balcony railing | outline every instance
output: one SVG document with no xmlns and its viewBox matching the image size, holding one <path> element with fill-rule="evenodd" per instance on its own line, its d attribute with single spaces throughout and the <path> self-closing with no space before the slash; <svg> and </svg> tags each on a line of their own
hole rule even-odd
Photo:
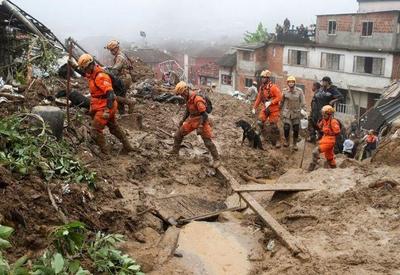
<svg viewBox="0 0 400 275">
<path fill-rule="evenodd" d="M 349 104 L 338 103 L 337 105 L 336 103 L 336 111 L 339 113 L 341 113 L 349 115 L 354 115 L 356 114 L 353 106 Z"/>
</svg>

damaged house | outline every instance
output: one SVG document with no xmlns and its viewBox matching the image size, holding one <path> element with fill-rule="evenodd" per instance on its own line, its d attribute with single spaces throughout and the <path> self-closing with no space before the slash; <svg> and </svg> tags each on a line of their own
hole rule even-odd
<svg viewBox="0 0 400 275">
<path fill-rule="evenodd" d="M 7 82 L 15 81 L 15 83 L 22 84 L 29 83 L 32 77 L 45 75 L 56 71 L 58 66 L 55 65 L 65 48 L 55 35 L 42 23 L 10 1 L 6 0 L 0 1 L 0 76 Z"/>
</svg>

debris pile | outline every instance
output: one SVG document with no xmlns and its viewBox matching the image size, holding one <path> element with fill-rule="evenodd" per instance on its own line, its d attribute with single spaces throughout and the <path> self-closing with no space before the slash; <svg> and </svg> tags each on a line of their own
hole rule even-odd
<svg viewBox="0 0 400 275">
<path fill-rule="evenodd" d="M 396 119 L 387 130 L 387 134 L 383 138 L 376 152 L 371 161 L 375 163 L 379 163 L 388 165 L 393 166 L 400 166 L 400 119 Z"/>
</svg>

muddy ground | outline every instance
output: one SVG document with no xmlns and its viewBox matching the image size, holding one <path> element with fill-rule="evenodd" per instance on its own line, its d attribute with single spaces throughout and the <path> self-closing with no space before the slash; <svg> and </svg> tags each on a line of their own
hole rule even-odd
<svg viewBox="0 0 400 275">
<path fill-rule="evenodd" d="M 99 189 L 95 191 L 88 190 L 85 186 L 73 186 L 70 194 L 62 194 L 59 183 L 49 185 L 57 199 L 58 204 L 70 220 L 82 220 L 93 230 L 123 233 L 129 238 L 123 248 L 143 266 L 144 271 L 153 274 L 398 274 L 400 263 L 398 252 L 400 248 L 400 200 L 399 187 L 391 184 L 372 185 L 383 178 L 396 182 L 400 181 L 399 167 L 389 167 L 382 165 L 341 160 L 337 170 L 318 169 L 310 174 L 299 168 L 302 151 L 292 153 L 288 148 L 277 150 L 265 144 L 266 151 L 255 150 L 241 143 L 242 131 L 235 127 L 235 122 L 241 118 L 253 124 L 250 105 L 225 95 L 212 94 L 214 109 L 211 117 L 214 127 L 215 141 L 222 156 L 223 165 L 243 184 L 247 184 L 242 175 L 284 183 L 314 183 L 317 190 L 289 194 L 265 192 L 254 195 L 265 208 L 296 237 L 302 241 L 308 250 L 310 257 L 309 261 L 302 261 L 291 255 L 251 210 L 221 214 L 216 221 L 191 223 L 179 229 L 170 226 L 162 214 L 169 208 L 167 200 L 184 197 L 181 207 L 176 209 L 174 218 L 179 218 L 179 209 L 186 217 L 204 211 L 218 210 L 227 206 L 226 199 L 232 194 L 223 178 L 209 166 L 209 156 L 200 138 L 193 133 L 185 139 L 179 158 L 171 157 L 167 152 L 172 149 L 173 135 L 184 109 L 176 105 L 159 103 L 149 100 L 139 100 L 135 114 L 121 116 L 118 120 L 127 131 L 135 150 L 127 156 L 121 151 L 121 144 L 107 133 L 107 137 L 113 148 L 113 159 L 100 161 L 97 148 L 88 141 L 74 144 L 78 156 L 87 167 L 97 172 Z M 53 226 L 61 224 L 49 200 L 46 187 L 40 178 L 34 175 L 24 178 L 13 175 L 2 169 L 0 176 L 0 186 L 3 197 L 0 206 L 2 223 L 11 225 L 17 229 L 12 241 L 16 249 L 9 251 L 9 257 L 13 259 L 26 253 L 39 254 L 48 244 L 47 237 Z M 304 167 L 308 165 L 313 146 L 306 143 Z M 178 243 L 175 256 L 168 255 L 168 248 Z M 195 208 L 183 211 L 183 204 L 192 202 Z M 143 128 L 137 126 L 137 116 L 143 116 Z M 68 134 L 71 143 L 75 140 Z M 182 235 L 176 238 L 175 231 Z M 298 146 L 303 148 L 304 140 Z M 239 263 L 240 268 L 234 268 Z"/>
</svg>

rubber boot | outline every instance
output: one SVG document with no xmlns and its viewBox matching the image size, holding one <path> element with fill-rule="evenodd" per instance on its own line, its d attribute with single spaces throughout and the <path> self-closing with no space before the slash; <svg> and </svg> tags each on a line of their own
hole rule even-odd
<svg viewBox="0 0 400 275">
<path fill-rule="evenodd" d="M 123 115 L 125 112 L 125 104 L 124 99 L 126 99 L 120 96 L 117 96 L 116 99 L 118 103 L 118 110 L 119 114 Z"/>
<path fill-rule="evenodd" d="M 272 124 L 271 127 L 272 142 L 274 146 L 278 149 L 281 148 L 280 137 L 280 132 L 278 126 L 276 124 Z"/>
<path fill-rule="evenodd" d="M 220 166 L 220 157 L 217 149 L 215 145 L 212 141 L 212 140 L 207 138 L 203 138 L 204 143 L 205 145 L 209 151 L 213 159 L 213 163 L 212 164 L 213 168 L 216 168 Z"/>
<path fill-rule="evenodd" d="M 181 145 L 182 142 L 184 137 L 180 130 L 181 129 L 178 129 L 174 136 L 174 143 L 173 148 L 170 152 L 171 155 L 175 155 L 178 156 L 180 151 Z"/>
<path fill-rule="evenodd" d="M 337 167 L 336 162 L 334 159 L 326 162 L 328 162 L 328 167 L 332 169 L 336 169 Z"/>
<path fill-rule="evenodd" d="M 131 114 L 134 112 L 134 109 L 136 101 L 134 100 L 129 99 L 125 97 L 117 96 L 118 108 L 120 114 L 124 114 L 125 112 L 125 105 L 128 105 L 128 113 Z"/>
<path fill-rule="evenodd" d="M 284 125 L 284 133 L 285 141 L 283 145 L 284 147 L 288 147 L 289 146 L 290 132 L 290 124 L 286 123 Z"/>
<path fill-rule="evenodd" d="M 308 169 L 309 172 L 313 171 L 317 167 L 319 158 L 319 153 L 320 155 L 319 148 L 317 147 L 313 150 L 312 155 L 312 161 L 309 166 Z"/>
<path fill-rule="evenodd" d="M 293 140 L 293 149 L 294 151 L 298 151 L 297 141 Z"/>
<path fill-rule="evenodd" d="M 104 135 L 100 133 L 95 133 L 93 137 L 96 143 L 99 147 L 101 152 L 105 155 L 108 156 L 110 155 L 110 151 L 109 147 L 106 142 L 105 136 Z"/>
<path fill-rule="evenodd" d="M 109 127 L 110 133 L 119 139 L 123 145 L 123 151 L 128 152 L 130 152 L 134 150 L 134 149 L 131 145 L 126 135 L 126 134 L 120 126 L 114 122 L 115 123 L 109 123 Z"/>
</svg>

